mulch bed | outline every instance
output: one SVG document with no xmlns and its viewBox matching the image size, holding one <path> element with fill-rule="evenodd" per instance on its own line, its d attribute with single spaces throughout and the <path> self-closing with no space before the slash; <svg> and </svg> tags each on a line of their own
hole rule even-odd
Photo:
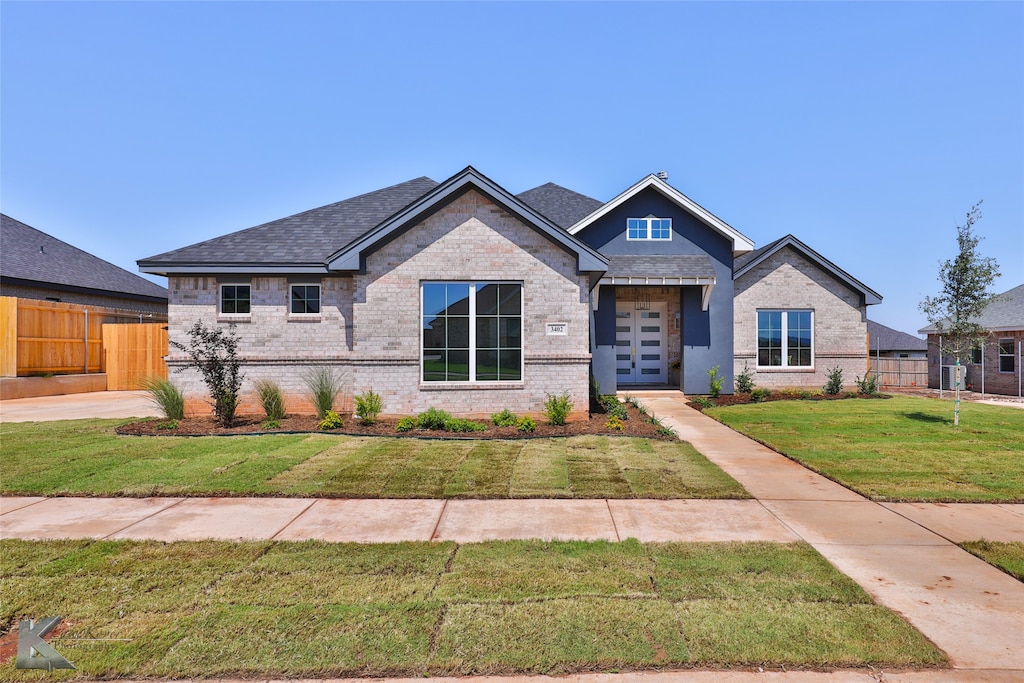
<svg viewBox="0 0 1024 683">
<path fill-rule="evenodd" d="M 714 403 L 714 407 L 749 404 L 747 403 L 791 400 L 824 401 L 855 399 L 890 399 L 891 395 L 881 393 L 872 395 L 849 392 L 844 392 L 834 395 L 829 395 L 814 393 L 805 396 L 793 391 L 771 391 L 768 395 L 755 402 L 751 393 L 736 393 L 727 395 L 723 394 L 714 399 L 709 399 Z M 703 407 L 690 398 L 689 405 L 695 409 L 703 411 Z"/>
<path fill-rule="evenodd" d="M 624 421 L 622 431 L 605 427 L 608 417 L 600 406 L 592 406 L 589 419 L 575 420 L 563 426 L 556 426 L 545 423 L 542 418 L 536 418 L 536 430 L 531 433 L 520 432 L 514 427 L 496 427 L 487 420 L 478 420 L 487 426 L 487 431 L 463 433 L 416 429 L 398 433 L 395 428 L 398 419 L 382 418 L 372 425 L 363 425 L 353 416 L 344 416 L 344 426 L 340 429 L 320 432 L 317 417 L 308 415 L 289 415 L 280 421 L 280 427 L 268 429 L 263 426 L 264 419 L 256 416 L 238 416 L 231 428 L 220 427 L 211 416 L 189 417 L 179 421 L 175 428 L 169 428 L 168 420 L 152 419 L 124 424 L 116 428 L 117 434 L 141 436 L 209 436 L 315 432 L 361 436 L 377 436 L 458 439 L 506 439 L 536 437 L 562 437 L 582 435 L 610 435 L 672 440 L 676 437 L 658 433 L 659 426 L 625 403 L 630 418 Z"/>
</svg>

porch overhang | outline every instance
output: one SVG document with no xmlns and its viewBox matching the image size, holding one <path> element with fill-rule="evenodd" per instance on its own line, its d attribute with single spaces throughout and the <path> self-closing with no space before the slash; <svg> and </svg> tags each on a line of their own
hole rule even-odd
<svg viewBox="0 0 1024 683">
<path fill-rule="evenodd" d="M 705 255 L 651 255 L 647 256 L 625 255 L 610 255 L 608 269 L 599 281 L 599 285 L 616 286 L 698 286 L 702 288 L 701 302 L 702 310 L 707 312 L 712 291 L 717 281 L 713 266 L 709 257 Z"/>
</svg>

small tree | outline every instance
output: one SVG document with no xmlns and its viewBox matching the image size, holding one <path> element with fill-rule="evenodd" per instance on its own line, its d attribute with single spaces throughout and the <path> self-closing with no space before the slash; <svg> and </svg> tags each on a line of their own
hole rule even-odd
<svg viewBox="0 0 1024 683">
<path fill-rule="evenodd" d="M 924 298 L 918 306 L 943 339 L 943 350 L 955 359 L 957 381 L 955 391 L 954 425 L 959 425 L 960 399 L 960 366 L 981 344 L 988 332 L 976 321 L 995 296 L 992 286 L 999 274 L 999 266 L 994 258 L 981 256 L 978 246 L 982 238 L 974 234 L 973 227 L 981 217 L 979 200 L 967 213 L 964 225 L 957 225 L 957 239 L 959 250 L 955 258 L 940 263 L 938 278 L 942 286 L 939 295 Z"/>
<path fill-rule="evenodd" d="M 221 425 L 227 427 L 231 426 L 239 401 L 241 387 L 244 376 L 240 371 L 241 362 L 237 354 L 238 338 L 235 333 L 233 324 L 226 330 L 220 327 L 207 328 L 198 320 L 188 331 L 189 341 L 187 345 L 171 340 L 169 345 L 189 355 L 190 362 L 177 371 L 181 372 L 192 367 L 196 368 L 201 374 L 210 394 L 217 422 Z"/>
</svg>

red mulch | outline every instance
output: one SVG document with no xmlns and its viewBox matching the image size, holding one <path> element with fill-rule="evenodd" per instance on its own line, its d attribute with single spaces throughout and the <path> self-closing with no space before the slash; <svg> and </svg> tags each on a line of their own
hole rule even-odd
<svg viewBox="0 0 1024 683">
<path fill-rule="evenodd" d="M 536 428 L 532 433 L 519 432 L 515 427 L 496 427 L 487 420 L 477 420 L 487 426 L 487 431 L 462 433 L 415 429 L 405 432 L 396 432 L 395 427 L 398 420 L 393 418 L 382 418 L 372 425 L 363 425 L 353 416 L 344 416 L 344 426 L 340 429 L 327 431 L 322 433 L 368 436 L 456 438 L 478 439 L 540 437 L 561 437 L 581 435 L 619 435 L 671 440 L 673 437 L 658 433 L 658 425 L 652 423 L 631 406 L 624 404 L 629 415 L 621 431 L 605 427 L 609 415 L 592 409 L 589 419 L 574 420 L 563 426 L 556 426 L 545 423 L 543 418 L 535 418 Z M 280 421 L 280 427 L 268 429 L 263 426 L 264 419 L 253 416 L 238 416 L 230 429 L 219 426 L 211 416 L 191 417 L 179 421 L 175 428 L 168 428 L 168 420 L 152 419 L 124 424 L 116 428 L 117 434 L 144 436 L 192 436 L 319 432 L 317 417 L 308 415 L 289 415 Z"/>
<path fill-rule="evenodd" d="M 767 395 L 758 402 L 792 400 L 823 401 L 854 399 L 887 399 L 892 397 L 886 394 L 876 394 L 872 395 L 847 392 L 834 395 L 814 394 L 807 396 L 801 396 L 799 392 L 789 391 L 772 391 Z M 723 394 L 714 399 L 707 399 L 713 402 L 715 407 L 747 404 L 755 402 L 750 393 L 737 393 L 727 395 Z M 694 398 L 689 398 L 689 405 L 698 410 L 703 410 L 702 406 L 694 402 Z"/>
</svg>

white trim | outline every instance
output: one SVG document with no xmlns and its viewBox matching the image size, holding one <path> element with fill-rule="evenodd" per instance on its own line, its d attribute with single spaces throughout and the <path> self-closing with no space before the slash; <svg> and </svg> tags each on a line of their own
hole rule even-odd
<svg viewBox="0 0 1024 683">
<path fill-rule="evenodd" d="M 570 227 L 567 231 L 570 235 L 575 235 L 590 225 L 642 191 L 651 186 L 709 226 L 731 240 L 734 254 L 752 251 L 754 247 L 754 242 L 655 175 L 652 174 L 644 178 L 622 193 Z"/>
<path fill-rule="evenodd" d="M 217 313 L 218 318 L 229 319 L 233 318 L 246 319 L 251 318 L 253 306 L 252 295 L 252 286 L 251 282 L 218 282 Z M 223 288 L 226 287 L 246 287 L 249 291 L 249 313 L 225 313 L 223 310 Z"/>
<path fill-rule="evenodd" d="M 767 371 L 778 371 L 782 370 L 795 371 L 812 371 L 816 369 L 815 310 L 808 308 L 760 308 L 755 311 L 754 329 L 755 333 L 755 365 L 756 369 Z M 781 346 L 783 363 L 779 365 L 760 365 L 759 328 L 757 317 L 761 312 L 768 313 L 782 313 Z M 810 352 L 811 356 L 809 365 L 789 365 L 788 360 L 788 313 L 810 313 Z"/>
</svg>

